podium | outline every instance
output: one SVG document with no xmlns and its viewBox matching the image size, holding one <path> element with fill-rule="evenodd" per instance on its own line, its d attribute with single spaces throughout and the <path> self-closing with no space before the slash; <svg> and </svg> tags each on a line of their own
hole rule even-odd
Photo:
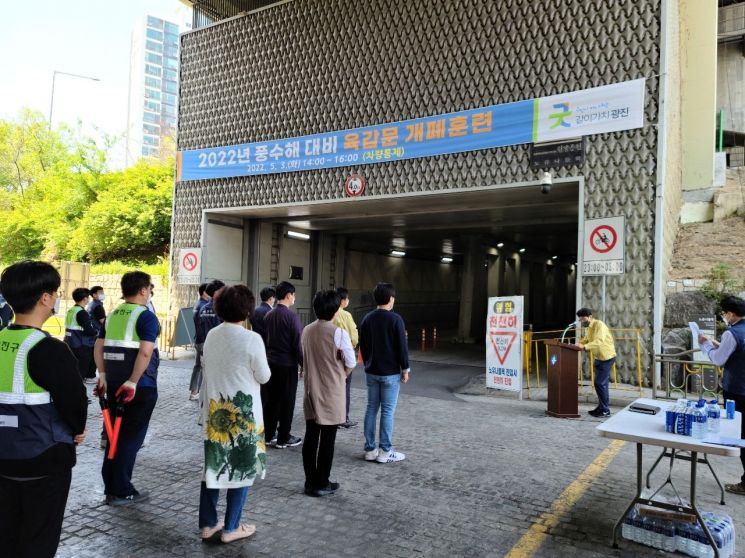
<svg viewBox="0 0 745 558">
<path fill-rule="evenodd" d="M 575 346 L 555 340 L 546 340 L 545 343 L 548 348 L 547 374 L 548 380 L 548 401 L 546 415 L 561 418 L 576 418 L 580 416 L 578 412 L 578 353 L 582 350 Z"/>
</svg>

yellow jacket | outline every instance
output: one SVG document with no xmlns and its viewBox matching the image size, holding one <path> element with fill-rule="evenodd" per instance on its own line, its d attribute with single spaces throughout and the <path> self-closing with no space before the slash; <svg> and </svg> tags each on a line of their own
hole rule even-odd
<svg viewBox="0 0 745 558">
<path fill-rule="evenodd" d="M 584 337 L 580 341 L 587 351 L 592 351 L 594 358 L 603 361 L 608 360 L 616 356 L 614 341 L 611 333 L 608 327 L 600 320 L 593 318 Z"/>
<path fill-rule="evenodd" d="M 339 313 L 333 323 L 338 327 L 346 331 L 350 336 L 352 347 L 355 348 L 358 346 L 359 342 L 358 330 L 351 313 L 350 313 L 344 309 L 340 309 Z"/>
</svg>

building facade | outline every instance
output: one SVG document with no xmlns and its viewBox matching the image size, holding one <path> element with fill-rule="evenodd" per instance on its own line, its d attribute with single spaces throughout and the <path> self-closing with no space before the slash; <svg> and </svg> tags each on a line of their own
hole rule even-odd
<svg viewBox="0 0 745 558">
<path fill-rule="evenodd" d="M 163 151 L 174 152 L 178 105 L 179 25 L 148 14 L 140 20 L 133 30 L 131 47 L 126 142 L 126 165 L 132 164 L 142 157 L 160 157 Z"/>
<path fill-rule="evenodd" d="M 176 181 L 172 239 L 173 269 L 180 248 L 203 248 L 202 277 L 244 282 L 256 290 L 285 279 L 297 283 L 299 313 L 308 315 L 313 290 L 343 284 L 353 293 L 353 307 L 363 313 L 371 304 L 369 293 L 376 281 L 392 280 L 398 288 L 397 306 L 411 325 L 438 326 L 462 341 L 483 340 L 487 296 L 514 294 L 526 297 L 526 322 L 544 330 L 571 322 L 577 306 L 591 306 L 612 327 L 641 329 L 644 362 L 649 369 L 660 339 L 665 277 L 682 202 L 683 158 L 713 159 L 713 123 L 703 122 L 715 84 L 693 84 L 705 62 L 686 55 L 695 43 L 716 45 L 716 10 L 693 0 L 542 0 L 454 0 L 412 0 L 407 3 L 289 0 L 182 34 L 178 148 L 180 152 L 319 134 L 515 102 L 644 79 L 643 126 L 633 129 L 585 136 L 583 163 L 532 168 L 529 143 L 362 165 L 235 177 Z M 625 217 L 624 273 L 603 278 L 582 273 L 584 221 L 614 216 Z M 184 306 L 194 295 L 194 287 L 173 283 L 174 304 Z M 345 188 L 351 178 L 364 180 L 364 193 L 352 197 Z M 545 171 L 554 177 L 550 194 L 540 194 Z M 682 97 L 700 121 L 681 115 Z M 633 378 L 633 366 L 618 369 L 622 379 Z M 289 231 L 307 232 L 308 241 L 288 236 Z M 693 20 L 701 26 L 680 33 Z M 712 139 L 699 139 L 708 125 Z M 697 86 L 700 100 L 686 95 Z M 397 247 L 406 257 L 391 255 Z"/>
</svg>

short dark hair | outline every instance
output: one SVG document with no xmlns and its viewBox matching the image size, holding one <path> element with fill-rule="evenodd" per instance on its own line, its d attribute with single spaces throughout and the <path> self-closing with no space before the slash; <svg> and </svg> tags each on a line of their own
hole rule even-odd
<svg viewBox="0 0 745 558">
<path fill-rule="evenodd" d="M 375 287 L 373 291 L 373 297 L 377 305 L 385 305 L 389 303 L 391 297 L 396 297 L 395 287 L 390 283 L 383 282 L 379 282 Z"/>
<path fill-rule="evenodd" d="M 290 294 L 295 293 L 295 286 L 288 282 L 284 281 L 278 284 L 276 288 L 276 297 L 278 300 L 282 300 L 286 298 Z"/>
<path fill-rule="evenodd" d="M 577 317 L 588 317 L 593 315 L 593 310 L 587 307 L 581 307 L 576 313 Z"/>
<path fill-rule="evenodd" d="M 204 294 L 208 285 L 208 283 L 201 283 L 198 288 L 198 292 L 200 296 Z"/>
<path fill-rule="evenodd" d="M 225 286 L 225 283 L 220 280 L 214 280 L 209 283 L 205 289 L 206 294 L 212 298 L 216 292 L 220 289 Z"/>
<path fill-rule="evenodd" d="M 727 296 L 722 299 L 720 305 L 723 311 L 731 312 L 739 317 L 745 317 L 745 300 L 739 297 L 735 296 Z"/>
<path fill-rule="evenodd" d="M 239 284 L 232 286 L 224 286 L 215 293 L 215 297 L 213 303 L 216 314 L 225 322 L 238 322 L 245 321 L 253 312 L 255 305 L 255 298 L 249 287 Z"/>
<path fill-rule="evenodd" d="M 339 296 L 341 300 L 344 300 L 349 298 L 349 290 L 342 286 L 336 288 L 336 292 Z"/>
<path fill-rule="evenodd" d="M 139 271 L 126 272 L 122 277 L 121 281 L 122 297 L 131 297 L 136 295 L 144 288 L 150 289 L 151 285 L 151 276 L 145 272 Z"/>
<path fill-rule="evenodd" d="M 102 291 L 105 289 L 101 286 L 97 285 L 98 286 L 93 286 L 90 290 L 90 294 L 92 295 L 96 294 L 100 291 Z"/>
<path fill-rule="evenodd" d="M 77 288 L 73 290 L 72 295 L 73 300 L 77 303 L 90 296 L 91 292 L 89 289 L 80 287 L 82 288 Z"/>
<path fill-rule="evenodd" d="M 273 297 L 276 297 L 276 292 L 274 288 L 270 287 L 264 287 L 260 292 L 260 297 L 262 301 L 263 302 L 269 301 L 268 300 Z"/>
<path fill-rule="evenodd" d="M 312 304 L 317 318 L 321 320 L 331 320 L 339 309 L 341 300 L 339 294 L 334 290 L 320 290 L 314 296 Z"/>
<path fill-rule="evenodd" d="M 45 262 L 25 260 L 12 265 L 5 269 L 0 277 L 0 288 L 6 301 L 16 314 L 26 314 L 32 311 L 44 293 L 56 293 L 61 285 L 61 278 L 58 271 L 51 265 Z"/>
</svg>

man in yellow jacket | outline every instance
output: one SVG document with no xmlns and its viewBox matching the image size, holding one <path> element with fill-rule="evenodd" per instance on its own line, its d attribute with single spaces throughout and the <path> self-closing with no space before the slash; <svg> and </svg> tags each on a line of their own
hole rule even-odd
<svg viewBox="0 0 745 558">
<path fill-rule="evenodd" d="M 599 401 L 598 407 L 588 412 L 593 417 L 609 417 L 611 413 L 609 406 L 609 378 L 616 356 L 614 341 L 609 328 L 600 320 L 593 318 L 591 309 L 584 307 L 578 310 L 576 315 L 583 326 L 587 328 L 587 332 L 577 345 L 581 350 L 591 351 L 594 359 L 594 385 Z"/>
<path fill-rule="evenodd" d="M 341 300 L 339 312 L 333 322 L 335 325 L 348 333 L 351 341 L 352 347 L 356 350 L 358 349 L 359 339 L 358 330 L 351 313 L 345 309 L 350 304 L 348 289 L 339 286 L 336 290 Z M 346 378 L 346 421 L 339 426 L 346 428 L 356 426 L 359 422 L 350 420 L 349 416 L 350 402 L 350 388 L 352 373 L 351 371 Z"/>
</svg>

